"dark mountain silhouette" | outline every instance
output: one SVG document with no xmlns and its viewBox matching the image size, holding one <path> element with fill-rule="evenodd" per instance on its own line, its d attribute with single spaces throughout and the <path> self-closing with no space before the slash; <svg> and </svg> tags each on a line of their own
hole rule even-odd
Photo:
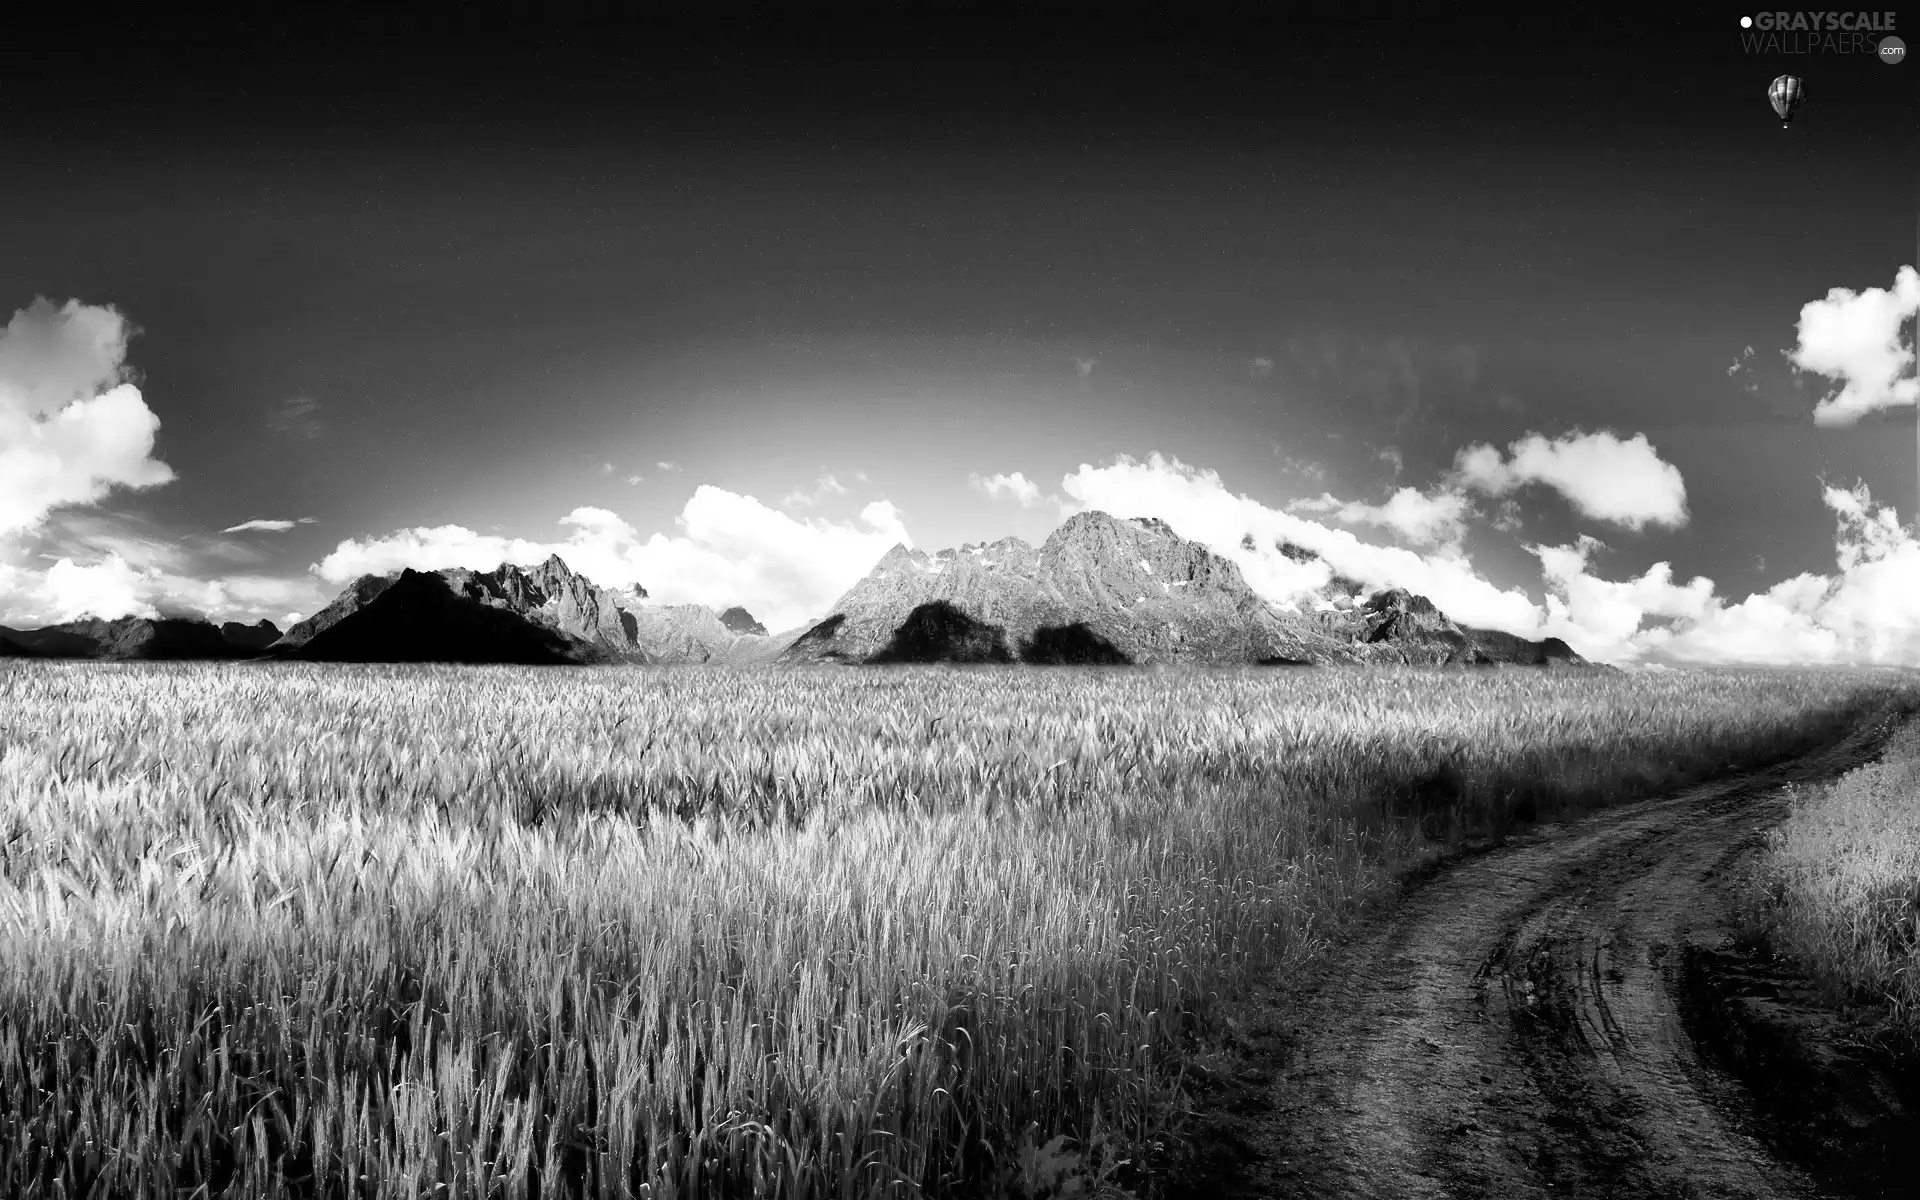
<svg viewBox="0 0 1920 1200">
<path fill-rule="evenodd" d="M 935 601 L 915 607 L 896 630 L 888 643 L 866 661 L 873 663 L 918 663 L 941 662 L 1010 663 L 1015 660 L 1007 646 L 1003 628 L 974 619 L 946 601 Z"/>
<path fill-rule="evenodd" d="M 365 603 L 292 649 L 292 656 L 306 661 L 504 663 L 547 665 L 612 661 L 612 655 L 592 641 L 536 621 L 508 607 L 486 604 L 456 590 L 443 572 L 426 573 L 407 569 Z"/>
<path fill-rule="evenodd" d="M 784 662 L 994 661 L 1004 647 L 1017 647 L 1017 661 L 1032 663 L 1338 664 L 1374 663 L 1578 665 L 1584 661 L 1557 639 L 1542 643 L 1458 627 L 1426 599 L 1398 589 L 1383 590 L 1360 604 L 1351 593 L 1361 585 L 1340 577 L 1329 583 L 1324 612 L 1281 611 L 1253 592 L 1234 564 L 1152 518 L 1120 519 L 1099 511 L 1071 517 L 1036 550 L 1017 538 L 930 554 L 897 546 L 839 601 L 829 617 L 806 631 L 779 657 Z M 1294 546 L 1298 562 L 1314 555 Z"/>
<path fill-rule="evenodd" d="M 124 660 L 226 659 L 248 657 L 258 652 L 257 648 L 233 643 L 223 636 L 221 630 L 205 620 L 175 617 L 159 619 L 130 617 L 107 620 L 93 617 L 26 631 L 0 627 L 0 638 L 15 648 L 0 652 L 14 657 L 73 658 Z"/>
<path fill-rule="evenodd" d="M 375 598 L 397 579 L 397 575 L 368 575 L 360 576 L 345 588 L 333 601 L 314 615 L 292 625 L 272 647 L 277 651 L 288 651 L 303 645 L 312 638 L 358 610 Z"/>
<path fill-rule="evenodd" d="M 220 632 L 223 639 L 231 645 L 249 650 L 264 650 L 282 637 L 281 632 L 273 622 L 263 619 L 250 626 L 235 622 L 227 622 L 220 626 Z"/>
<path fill-rule="evenodd" d="M 601 647 L 604 660 L 646 661 L 645 655 L 634 646 L 613 593 L 575 575 L 557 555 L 529 570 L 506 563 L 487 573 L 458 568 L 412 574 L 437 576 L 451 595 L 478 606 L 510 614 Z M 364 575 L 354 581 L 322 611 L 292 627 L 274 646 L 278 652 L 296 651 L 340 623 L 371 607 L 408 572 L 393 575 Z M 449 661 L 494 661 L 483 646 L 471 648 L 480 658 L 461 657 Z M 482 627 L 470 623 L 462 627 L 476 631 Z"/>
<path fill-rule="evenodd" d="M 1020 657 L 1023 662 L 1040 665 L 1122 665 L 1130 661 L 1124 652 L 1093 630 L 1083 621 L 1066 625 L 1041 627 L 1021 644 Z"/>
<path fill-rule="evenodd" d="M 71 629 L 73 622 L 30 630 L 23 630 L 0 626 L 0 636 L 16 648 L 21 656 L 60 658 L 92 658 L 101 656 L 101 645 L 96 639 Z"/>
<path fill-rule="evenodd" d="M 763 636 L 767 634 L 766 628 L 743 607 L 735 606 L 729 608 L 720 615 L 720 621 L 728 629 L 737 634 L 750 634 Z"/>
</svg>

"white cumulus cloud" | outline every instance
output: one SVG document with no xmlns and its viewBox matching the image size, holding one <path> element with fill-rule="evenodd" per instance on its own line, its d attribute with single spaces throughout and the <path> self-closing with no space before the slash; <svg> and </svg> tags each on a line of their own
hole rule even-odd
<svg viewBox="0 0 1920 1200">
<path fill-rule="evenodd" d="M 1384 504 L 1373 505 L 1357 502 L 1342 502 L 1327 492 L 1318 498 L 1295 501 L 1289 506 L 1293 511 L 1323 512 L 1345 523 L 1368 524 L 1387 528 L 1414 545 L 1448 545 L 1458 543 L 1464 534 L 1466 518 L 1472 513 L 1471 500 L 1460 491 L 1443 488 L 1427 495 L 1409 486 L 1397 490 Z"/>
<path fill-rule="evenodd" d="M 159 614 L 151 600 L 143 595 L 144 574 L 116 555 L 95 564 L 82 566 L 66 558 L 59 559 L 45 573 L 37 597 L 49 623 L 58 623 L 89 616 L 113 619 L 125 616 L 155 617 Z"/>
<path fill-rule="evenodd" d="M 1535 549 L 1556 595 L 1549 598 L 1549 630 L 1603 659 L 1628 660 L 1648 656 L 1673 662 L 1779 665 L 1805 664 L 1920 665 L 1920 611 L 1910 600 L 1920 581 L 1920 545 L 1898 523 L 1893 509 L 1874 505 L 1864 484 L 1853 489 L 1824 488 L 1822 499 L 1836 517 L 1835 571 L 1829 574 L 1802 573 L 1735 602 L 1719 597 L 1711 581 L 1697 577 L 1683 586 L 1674 583 L 1668 564 L 1658 563 L 1638 578 L 1620 582 L 1596 579 L 1587 564 L 1598 543 Z"/>
<path fill-rule="evenodd" d="M 0 335 L 0 535 L 33 529 L 54 509 L 97 502 L 115 487 L 146 488 L 172 481 L 173 470 L 151 457 L 159 421 L 126 377 L 124 358 L 130 326 L 115 309 L 69 301 L 62 307 L 40 298 L 15 314 Z"/>
<path fill-rule="evenodd" d="M 525 565 L 535 565 L 556 551 L 547 544 L 477 532 L 461 525 L 405 528 L 379 538 L 346 539 L 310 569 L 324 582 L 338 586 L 366 574 L 389 574 L 406 568 L 427 571 L 451 568 L 490 570 L 504 561 Z M 604 511 L 584 508 L 575 510 L 564 522 L 582 514 Z M 569 556 L 570 566 L 581 566 Z"/>
<path fill-rule="evenodd" d="M 969 485 L 993 498 L 1005 496 L 1013 499 L 1023 506 L 1035 506 L 1043 500 L 1038 485 L 1027 479 L 1019 471 L 1009 474 L 1002 473 L 984 477 L 977 473 L 969 473 Z"/>
<path fill-rule="evenodd" d="M 1546 599 L 1545 631 L 1575 644 L 1584 655 L 1605 661 L 1631 660 L 1667 637 L 1667 631 L 1646 629 L 1648 619 L 1699 621 L 1715 607 L 1712 580 L 1697 576 L 1684 585 L 1674 583 L 1670 563 L 1656 563 L 1639 577 L 1617 582 L 1589 574 L 1589 559 L 1605 545 L 1590 537 L 1583 537 L 1573 546 L 1530 546 L 1539 561 L 1550 593 Z"/>
<path fill-rule="evenodd" d="M 322 593 L 313 579 L 244 575 L 206 579 L 159 567 L 131 562 L 115 552 L 85 564 L 63 555 L 43 572 L 17 569 L 0 569 L 0 623 L 31 628 L 89 617 L 116 619 L 121 617 L 202 616 L 217 622 L 230 619 L 250 621 L 293 604 L 315 605 Z"/>
<path fill-rule="evenodd" d="M 1788 357 L 1795 367 L 1839 381 L 1842 387 L 1817 404 L 1814 421 L 1822 425 L 1850 425 L 1872 410 L 1915 403 L 1920 396 L 1920 381 L 1913 375 L 1914 351 L 1902 341 L 1903 324 L 1920 310 L 1920 276 L 1913 267 L 1901 267 L 1893 289 L 1869 288 L 1857 293 L 1845 288 L 1832 288 L 1825 299 L 1803 305 L 1797 328 L 1797 345 Z"/>
<path fill-rule="evenodd" d="M 1574 432 L 1551 441 L 1535 432 L 1510 444 L 1505 458 L 1495 446 L 1484 444 L 1467 447 L 1456 455 L 1455 477 L 1460 485 L 1494 496 L 1502 496 L 1526 484 L 1540 483 L 1558 490 L 1583 515 L 1637 530 L 1650 523 L 1678 527 L 1687 521 L 1685 485 L 1678 468 L 1662 460 L 1643 433 L 1624 441 L 1608 431 L 1589 433 Z"/>
</svg>

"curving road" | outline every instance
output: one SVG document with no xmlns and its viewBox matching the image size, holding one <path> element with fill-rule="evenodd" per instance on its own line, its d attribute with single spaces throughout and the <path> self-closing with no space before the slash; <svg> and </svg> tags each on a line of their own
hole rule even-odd
<svg viewBox="0 0 1920 1200">
<path fill-rule="evenodd" d="M 1725 871 L 1755 848 L 1762 833 L 1786 813 L 1782 784 L 1830 778 L 1873 757 L 1894 722 L 1882 716 L 1826 751 L 1551 829 L 1445 869 L 1346 947 L 1332 974 L 1299 1008 L 1302 1027 L 1271 1089 L 1271 1106 L 1247 1127 L 1255 1158 L 1243 1177 L 1247 1195 L 1333 1197 L 1809 1197 L 1823 1194 L 1814 1181 L 1759 1141 L 1752 1097 L 1698 1055 L 1681 1012 L 1687 951 L 1721 940 Z"/>
</svg>

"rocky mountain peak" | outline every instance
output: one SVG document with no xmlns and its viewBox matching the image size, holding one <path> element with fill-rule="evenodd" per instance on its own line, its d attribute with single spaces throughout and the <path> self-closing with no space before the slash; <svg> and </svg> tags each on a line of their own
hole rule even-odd
<svg viewBox="0 0 1920 1200">
<path fill-rule="evenodd" d="M 924 552 L 910 548 L 904 543 L 897 543 L 886 552 L 875 566 L 874 572 L 910 570 L 918 566 L 924 566 L 928 557 Z"/>
<path fill-rule="evenodd" d="M 1429 599 L 1400 588 L 1378 591 L 1361 606 L 1365 628 L 1362 640 L 1370 643 L 1397 642 L 1443 643 L 1451 647 L 1464 648 L 1468 642 L 1465 631 L 1439 611 Z"/>
<path fill-rule="evenodd" d="M 1438 609 L 1427 597 L 1412 593 L 1406 589 L 1395 587 L 1376 592 L 1366 602 L 1364 606 L 1368 612 L 1418 617 L 1438 615 Z"/>
<path fill-rule="evenodd" d="M 1162 538 L 1178 540 L 1178 536 L 1168 523 L 1158 518 L 1150 517 L 1139 517 L 1131 519 L 1133 523 Z"/>
<path fill-rule="evenodd" d="M 572 590 L 582 584 L 591 587 L 591 583 L 575 573 L 556 552 L 532 569 L 523 570 L 510 564 L 503 563 L 492 573 L 504 581 L 511 575 L 519 575 L 542 591 L 551 595 Z"/>
<path fill-rule="evenodd" d="M 1068 545 L 1103 545 L 1118 541 L 1136 541 L 1144 533 L 1162 537 L 1175 537 L 1170 528 L 1154 518 L 1118 518 L 1101 510 L 1089 510 L 1069 516 L 1042 544 L 1042 553 L 1050 548 Z"/>
</svg>

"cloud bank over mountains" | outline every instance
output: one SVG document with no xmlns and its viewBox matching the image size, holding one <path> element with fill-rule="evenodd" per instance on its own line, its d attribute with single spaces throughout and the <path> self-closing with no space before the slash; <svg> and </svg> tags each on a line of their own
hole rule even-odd
<svg viewBox="0 0 1920 1200">
<path fill-rule="evenodd" d="M 115 490 L 146 490 L 174 481 L 174 469 L 153 457 L 160 419 L 147 405 L 125 358 L 136 329 L 118 309 L 71 300 L 60 306 L 38 297 L 28 307 L 16 311 L 0 334 L 0 619 L 51 624 L 87 615 L 154 617 L 186 612 L 219 616 L 285 610 L 313 591 L 306 582 L 259 575 L 230 575 L 209 580 L 181 572 L 184 556 L 177 547 L 102 532 L 76 539 L 90 548 L 113 547 L 87 563 L 66 554 L 49 555 L 51 566 L 36 570 L 6 560 L 19 539 L 44 532 L 51 514 L 97 504 Z"/>
<path fill-rule="evenodd" d="M 1643 433 L 1575 430 L 1465 446 L 1426 490 L 1401 485 L 1377 502 L 1324 492 L 1271 505 L 1232 490 L 1217 472 L 1157 453 L 1082 464 L 1050 489 L 1021 471 L 956 474 L 953 487 L 1024 508 L 1156 517 L 1236 563 L 1253 589 L 1278 605 L 1300 605 L 1337 574 L 1372 588 L 1401 587 L 1426 596 L 1457 621 L 1531 638 L 1560 637 L 1592 660 L 1724 663 L 1920 663 L 1920 543 L 1864 487 L 1824 487 L 1820 497 L 1835 520 L 1834 570 L 1797 576 L 1738 600 L 1701 575 L 1682 580 L 1667 561 L 1622 580 L 1602 575 L 1603 535 L 1637 538 L 1689 522 L 1686 482 Z M 914 545 L 899 507 L 874 497 L 847 520 L 794 516 L 748 495 L 705 484 L 694 487 L 670 532 L 643 533 L 610 508 L 580 505 L 559 519 L 565 535 L 543 542 L 483 534 L 453 523 L 341 540 L 303 575 L 194 573 L 194 561 L 259 562 L 271 538 L 317 518 L 254 517 L 206 534 L 132 536 L 123 517 L 86 514 L 113 493 L 133 494 L 174 481 L 174 470 L 153 456 L 160 424 L 126 363 L 131 324 L 113 307 L 37 299 L 0 330 L 0 623 L 47 624 L 86 615 L 296 619 L 362 573 L 539 563 L 553 553 L 602 586 L 643 585 L 656 603 L 743 604 L 775 631 L 821 616 L 895 544 Z M 1836 290 L 1803 308 L 1789 362 L 1804 376 L 1823 376 L 1837 385 L 1813 415 L 1829 425 L 1920 399 L 1901 325 L 1920 309 L 1920 274 L 1903 267 L 1892 289 Z M 1492 582 L 1464 549 L 1473 530 L 1514 531 L 1520 503 L 1557 502 L 1596 527 L 1565 545 L 1522 543 L 1540 566 L 1538 591 Z M 781 503 L 803 509 L 828 498 L 856 503 L 856 473 L 822 476 Z M 314 405 L 291 401 L 277 427 L 307 431 Z M 1359 526 L 1398 544 L 1362 539 Z"/>
<path fill-rule="evenodd" d="M 896 543 L 913 544 L 894 504 L 880 499 L 865 505 L 855 523 L 796 519 L 753 498 L 701 484 L 681 511 L 678 537 L 655 533 L 644 541 L 630 523 L 604 508 L 581 507 L 560 519 L 574 530 L 564 541 L 538 542 L 484 535 L 456 525 L 403 530 L 384 537 L 344 541 L 313 568 L 318 577 L 336 588 L 363 574 L 452 567 L 486 570 L 505 562 L 533 566 L 556 552 L 577 572 L 605 587 L 641 584 L 655 603 L 701 603 L 721 609 L 743 603 L 770 629 L 783 630 L 825 613 L 828 606 Z"/>
<path fill-rule="evenodd" d="M 1285 603 L 1326 584 L 1336 572 L 1373 588 L 1399 586 L 1427 596 L 1454 619 L 1531 638 L 1560 637 L 1590 659 L 1613 662 L 1920 664 L 1920 610 L 1909 599 L 1920 587 L 1920 547 L 1892 510 L 1874 505 L 1866 487 L 1824 489 L 1823 500 L 1836 517 L 1836 571 L 1828 575 L 1802 574 L 1737 602 L 1728 602 L 1704 576 L 1678 584 L 1669 563 L 1657 563 L 1637 577 L 1613 581 L 1592 573 L 1592 561 L 1605 544 L 1588 535 L 1572 545 L 1526 547 L 1540 562 L 1547 595 L 1537 604 L 1521 589 L 1502 589 L 1483 577 L 1455 544 L 1427 552 L 1368 544 L 1351 534 L 1232 493 L 1217 473 L 1153 454 L 1144 464 L 1123 456 L 1107 467 L 1084 465 L 1061 481 L 1075 511 L 1098 508 L 1119 515 L 1154 515 L 1236 563 L 1256 592 Z M 1671 505 L 1620 506 L 1603 493 L 1587 498 L 1630 529 L 1649 512 L 1684 513 Z M 1586 444 L 1604 447 L 1600 460 L 1626 446 L 1629 461 L 1652 454 L 1609 437 Z M 1298 562 L 1280 549 L 1287 543 L 1317 552 L 1320 561 Z M 1677 470 L 1654 471 L 1674 485 L 1665 497 L 1676 506 L 1682 498 Z M 1591 461 L 1579 452 L 1570 461 Z"/>
</svg>

